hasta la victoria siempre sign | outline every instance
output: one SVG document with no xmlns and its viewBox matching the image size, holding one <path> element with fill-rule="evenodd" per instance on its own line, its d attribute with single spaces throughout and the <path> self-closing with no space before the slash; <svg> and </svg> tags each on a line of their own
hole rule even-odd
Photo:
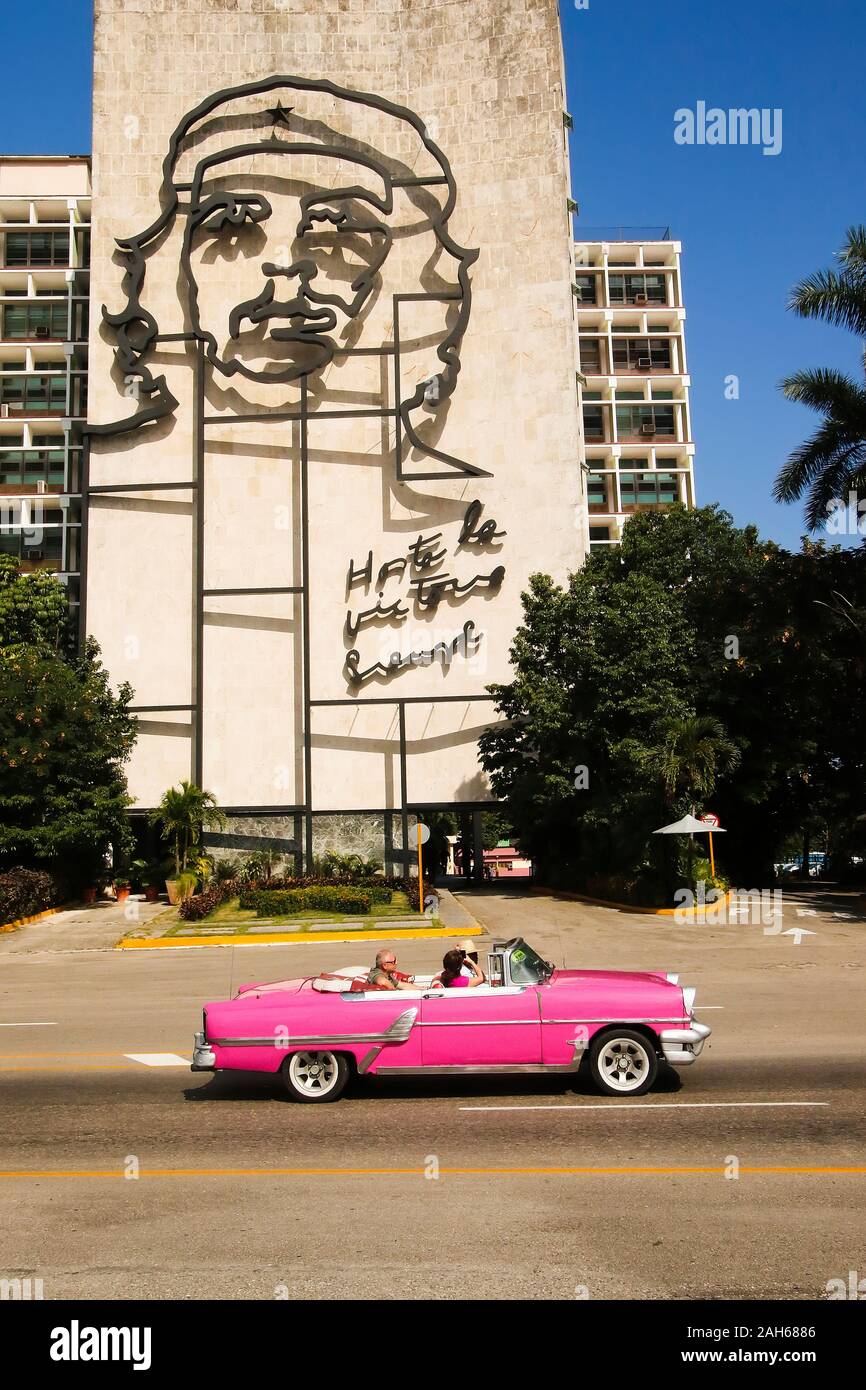
<svg viewBox="0 0 866 1390">
<path fill-rule="evenodd" d="M 448 230 L 458 191 L 448 160 L 419 116 L 396 103 L 320 80 L 278 76 L 217 91 L 184 116 L 173 132 L 163 161 L 158 213 L 143 230 L 116 239 L 126 302 L 118 309 L 103 308 L 104 334 L 113 339 L 119 385 L 135 405 L 131 415 L 88 428 L 95 439 L 170 426 L 180 403 L 155 364 L 162 343 L 186 341 L 192 349 L 199 399 L 217 399 L 226 420 L 299 426 L 302 485 L 299 529 L 307 551 L 309 432 L 315 422 L 379 417 L 391 443 L 381 456 L 397 485 L 492 476 L 439 444 L 461 369 L 460 355 L 472 308 L 471 268 L 480 253 L 459 244 Z M 407 653 L 394 652 L 363 667 L 357 643 L 369 628 L 400 624 L 410 609 L 386 590 L 405 578 L 416 616 L 422 620 L 475 594 L 496 595 L 506 572 L 498 563 L 473 575 L 448 574 L 441 568 L 447 554 L 441 527 L 422 531 L 404 554 L 374 567 L 372 546 L 365 564 L 350 563 L 346 595 L 376 588 L 376 601 L 351 608 L 346 617 L 344 673 L 349 693 L 414 667 L 475 654 L 483 637 L 470 618 L 451 636 Z M 363 357 L 378 359 L 391 394 L 374 406 L 331 408 L 338 376 Z M 184 331 L 158 321 L 147 292 L 150 262 L 174 254 Z M 489 520 L 481 524 L 482 503 L 475 500 L 466 511 L 453 553 L 490 551 L 505 533 Z M 197 507 L 203 507 L 205 427 L 216 418 L 205 415 L 193 438 Z M 309 566 L 306 560 L 302 592 L 307 613 L 305 664 L 309 664 Z M 407 321 L 426 312 L 423 332 Z M 419 351 L 427 352 L 427 370 L 418 370 Z"/>
</svg>

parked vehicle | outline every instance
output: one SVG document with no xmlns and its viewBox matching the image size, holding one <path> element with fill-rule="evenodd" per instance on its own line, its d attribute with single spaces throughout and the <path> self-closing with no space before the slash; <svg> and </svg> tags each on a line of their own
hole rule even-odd
<svg viewBox="0 0 866 1390">
<path fill-rule="evenodd" d="M 233 1000 L 205 1004 L 202 1030 L 195 1035 L 192 1071 L 244 1071 L 280 1073 L 291 1096 L 304 1103 L 335 1101 L 353 1075 L 576 1073 L 586 1054 L 592 1078 L 602 1093 L 637 1096 L 651 1088 L 662 1060 L 676 1067 L 693 1064 L 712 1030 L 694 1017 L 695 988 L 680 988 L 676 974 L 557 969 L 543 959 L 520 937 L 492 944 L 488 957 L 486 984 L 472 989 L 441 989 L 431 976 L 416 978 L 417 990 L 384 991 L 370 986 L 361 967 L 271 983 L 242 985 Z"/>
</svg>

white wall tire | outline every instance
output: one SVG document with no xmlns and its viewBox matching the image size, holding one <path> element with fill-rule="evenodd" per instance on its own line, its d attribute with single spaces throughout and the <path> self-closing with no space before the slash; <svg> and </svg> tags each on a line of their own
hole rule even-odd
<svg viewBox="0 0 866 1390">
<path fill-rule="evenodd" d="M 596 1086 L 607 1095 L 632 1096 L 644 1094 L 654 1083 L 658 1070 L 658 1058 L 652 1043 L 640 1032 L 626 1028 L 612 1028 L 604 1031 L 593 1042 L 590 1054 L 590 1071 Z"/>
<path fill-rule="evenodd" d="M 348 1061 L 344 1055 L 331 1052 L 306 1049 L 292 1054 L 284 1061 L 282 1075 L 289 1094 L 294 1100 L 304 1103 L 325 1103 L 335 1101 L 340 1097 L 349 1079 L 350 1071 Z"/>
</svg>

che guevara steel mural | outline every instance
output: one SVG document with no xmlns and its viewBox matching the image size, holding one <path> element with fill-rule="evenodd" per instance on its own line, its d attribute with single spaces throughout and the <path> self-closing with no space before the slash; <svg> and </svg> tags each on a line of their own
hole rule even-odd
<svg viewBox="0 0 866 1390">
<path fill-rule="evenodd" d="M 301 421 L 301 466 L 306 479 L 308 424 L 318 419 L 380 416 L 393 422 L 395 483 L 490 477 L 484 469 L 437 446 L 436 417 L 444 418 L 461 374 L 460 354 L 472 307 L 471 269 L 480 252 L 460 245 L 448 230 L 458 192 L 450 163 L 419 116 L 403 106 L 323 80 L 276 76 L 218 91 L 185 115 L 172 134 L 162 166 L 159 213 L 142 231 L 118 238 L 116 258 L 123 267 L 121 308 L 103 311 L 104 334 L 114 341 L 116 371 L 135 407 L 131 415 L 87 428 L 95 439 L 154 429 L 174 416 L 179 402 L 153 363 L 162 342 L 185 340 L 195 347 L 197 370 L 242 391 L 246 381 L 268 388 L 269 410 L 251 404 L 243 420 Z M 475 653 L 483 636 L 468 619 L 450 641 L 363 665 L 355 641 L 380 624 L 398 625 L 413 609 L 419 618 L 477 592 L 498 593 L 506 570 L 497 563 L 475 574 L 449 574 L 442 531 L 423 534 L 401 555 L 374 565 L 373 554 L 348 562 L 344 676 L 353 695 L 370 682 L 387 682 L 408 669 Z M 393 384 L 393 403 L 376 408 L 327 410 L 315 399 L 316 383 L 330 365 L 360 355 L 381 358 Z M 368 342 L 365 331 L 375 299 L 388 292 L 387 267 L 399 243 L 414 235 L 430 245 L 419 284 L 393 289 L 388 341 Z M 436 368 L 407 389 L 402 377 L 401 312 L 409 305 L 439 305 L 440 329 L 429 349 Z M 177 287 L 184 315 L 183 332 L 160 324 L 148 297 L 148 267 L 170 244 L 178 260 Z M 452 553 L 456 557 L 497 551 L 505 533 L 472 501 Z M 193 446 L 199 512 L 204 502 L 203 430 L 195 430 Z M 309 178 L 311 164 L 333 172 L 329 185 Z M 351 113 L 362 114 L 361 133 L 351 134 Z M 388 586 L 404 581 L 404 596 L 390 597 Z M 304 657 L 309 665 L 309 628 L 306 622 Z M 308 575 L 302 590 L 309 610 Z M 426 172 L 414 173 L 420 155 Z"/>
</svg>

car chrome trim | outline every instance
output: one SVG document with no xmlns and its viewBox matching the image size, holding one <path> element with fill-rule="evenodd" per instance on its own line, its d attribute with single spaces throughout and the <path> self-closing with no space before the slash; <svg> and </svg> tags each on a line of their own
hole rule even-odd
<svg viewBox="0 0 866 1390">
<path fill-rule="evenodd" d="M 216 1038 L 211 1040 L 211 1046 L 228 1047 L 274 1047 L 280 1050 L 287 1050 L 299 1047 L 315 1047 L 328 1048 L 335 1045 L 359 1043 L 384 1044 L 402 1043 L 408 1040 L 418 1013 L 417 1008 L 410 1008 L 398 1015 L 384 1031 L 376 1032 L 318 1035 L 274 1035 L 267 1037 L 238 1037 Z"/>
<path fill-rule="evenodd" d="M 683 1066 L 692 1064 L 700 1054 L 706 1040 L 711 1035 L 712 1029 L 707 1025 L 692 1021 L 689 1027 L 668 1029 L 663 1030 L 659 1036 L 662 1053 L 669 1064 L 676 1066 Z"/>
<path fill-rule="evenodd" d="M 382 1045 L 377 1045 L 369 1050 L 358 1064 L 357 1069 L 359 1075 L 365 1074 L 376 1060 L 382 1051 Z"/>
<path fill-rule="evenodd" d="M 191 1071 L 212 1071 L 216 1069 L 216 1059 L 211 1045 L 207 1042 L 205 1032 L 199 1031 L 194 1033 L 194 1046 L 191 1067 Z"/>
<path fill-rule="evenodd" d="M 392 1066 L 377 1067 L 375 1075 L 485 1074 L 510 1074 L 514 1073 L 531 1074 L 572 1073 L 579 1069 L 580 1058 L 564 1064 L 494 1064 L 410 1066 L 406 1067 Z"/>
<path fill-rule="evenodd" d="M 538 1026 L 538 1018 L 523 1019 L 464 1020 L 457 1018 L 455 1019 L 431 1021 L 423 1020 L 417 1024 L 418 1028 L 467 1027 L 482 1026 L 486 1027 L 501 1026 L 518 1026 L 525 1025 Z"/>
<path fill-rule="evenodd" d="M 616 1026 L 640 1023 L 665 1023 L 686 1024 L 691 1022 L 690 1017 L 679 1016 L 663 1017 L 640 1017 L 632 1018 L 607 1015 L 603 1017 L 565 1018 L 543 1018 L 541 1023 L 552 1024 L 565 1024 L 570 1025 L 577 1024 L 602 1023 Z"/>
</svg>

